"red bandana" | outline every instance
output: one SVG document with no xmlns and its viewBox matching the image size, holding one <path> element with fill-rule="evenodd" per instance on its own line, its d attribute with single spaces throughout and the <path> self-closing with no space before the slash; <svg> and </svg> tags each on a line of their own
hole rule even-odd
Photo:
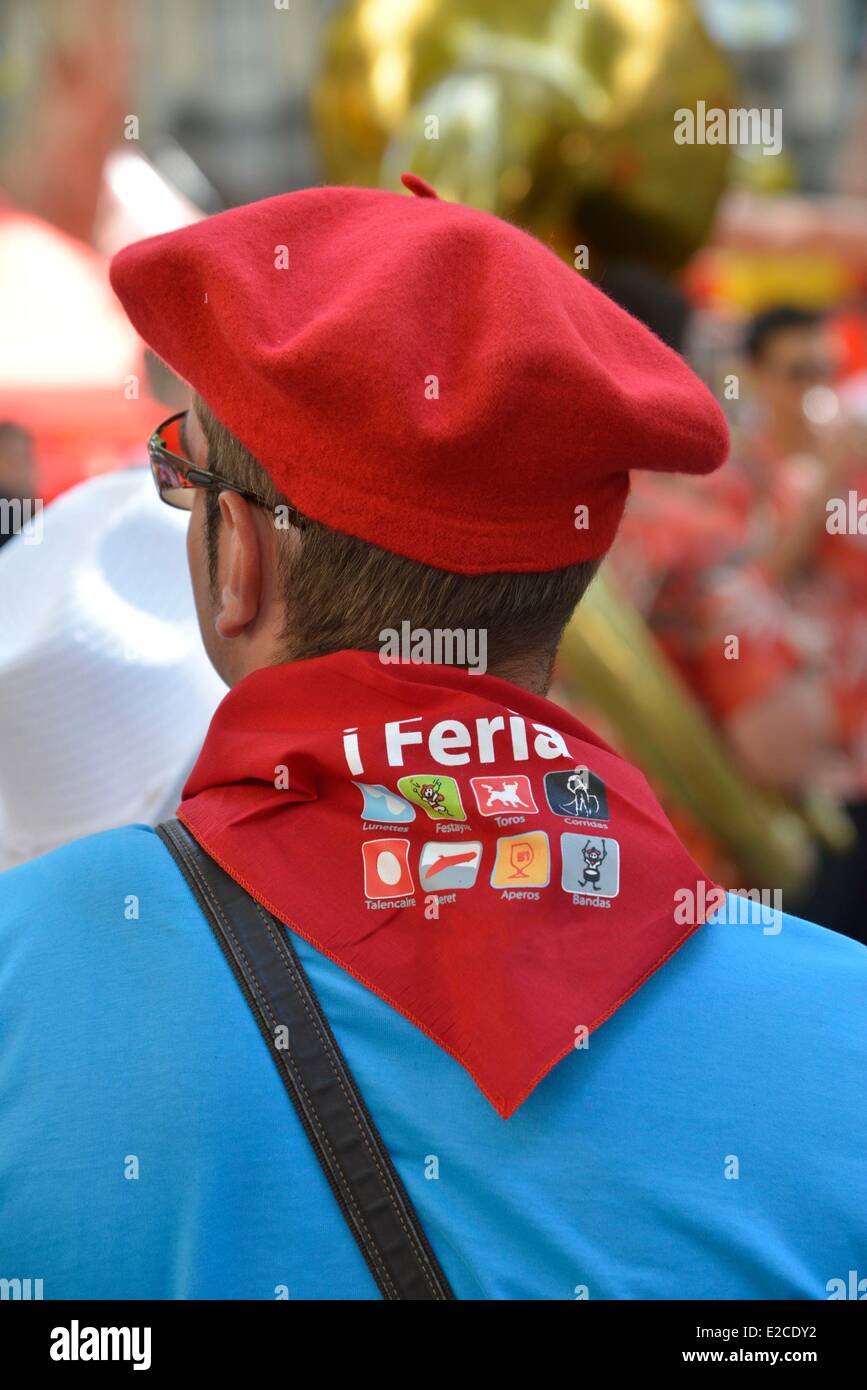
<svg viewBox="0 0 867 1390">
<path fill-rule="evenodd" d="M 722 898 L 680 844 L 641 774 L 559 707 L 496 678 L 444 666 L 384 665 L 375 654 L 345 651 L 330 657 L 261 669 L 238 684 L 220 705 L 185 789 L 179 816 L 203 847 L 268 910 L 405 1016 L 463 1065 L 502 1117 L 510 1116 L 551 1068 L 610 1015 L 681 945 Z"/>
</svg>

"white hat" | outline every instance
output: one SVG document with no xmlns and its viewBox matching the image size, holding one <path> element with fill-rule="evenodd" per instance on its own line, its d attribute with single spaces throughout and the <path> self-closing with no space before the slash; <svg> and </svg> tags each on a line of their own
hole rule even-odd
<svg viewBox="0 0 867 1390">
<path fill-rule="evenodd" d="M 154 823 L 175 808 L 170 804 L 204 737 L 210 718 L 226 689 L 205 655 L 196 620 L 184 546 L 189 515 L 161 504 L 147 468 L 92 477 L 59 498 L 34 522 L 0 548 L 0 870 L 81 836 L 128 822 Z"/>
</svg>

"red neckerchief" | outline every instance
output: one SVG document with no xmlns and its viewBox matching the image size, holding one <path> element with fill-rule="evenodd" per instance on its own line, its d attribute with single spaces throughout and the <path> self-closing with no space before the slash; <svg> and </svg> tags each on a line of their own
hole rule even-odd
<svg viewBox="0 0 867 1390">
<path fill-rule="evenodd" d="M 260 669 L 239 683 L 220 704 L 187 785 L 178 815 L 205 850 L 269 911 L 396 1009 L 463 1065 L 502 1117 L 510 1116 L 552 1067 L 617 1009 L 681 945 L 722 899 L 680 843 L 642 775 L 562 709 L 501 680 L 446 666 L 383 665 L 376 654 L 346 651 L 320 659 Z"/>
</svg>

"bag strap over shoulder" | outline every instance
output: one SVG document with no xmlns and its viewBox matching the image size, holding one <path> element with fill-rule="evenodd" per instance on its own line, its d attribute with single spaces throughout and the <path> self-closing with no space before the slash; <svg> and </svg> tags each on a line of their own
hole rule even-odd
<svg viewBox="0 0 867 1390">
<path fill-rule="evenodd" d="M 345 1219 L 385 1300 L 447 1300 L 455 1297 L 428 1242 L 409 1197 L 376 1128 L 285 928 L 209 857 L 179 820 L 170 820 L 156 829 L 195 895 L 248 1002 L 272 1058 Z"/>
</svg>

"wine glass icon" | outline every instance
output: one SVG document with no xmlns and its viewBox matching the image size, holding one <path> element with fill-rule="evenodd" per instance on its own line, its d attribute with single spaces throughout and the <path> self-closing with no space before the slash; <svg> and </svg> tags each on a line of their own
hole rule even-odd
<svg viewBox="0 0 867 1390">
<path fill-rule="evenodd" d="M 515 879 L 528 877 L 526 870 L 532 863 L 534 855 L 533 845 L 526 841 L 516 841 L 510 847 L 509 856 L 510 864 L 514 871 L 508 878 Z"/>
</svg>

